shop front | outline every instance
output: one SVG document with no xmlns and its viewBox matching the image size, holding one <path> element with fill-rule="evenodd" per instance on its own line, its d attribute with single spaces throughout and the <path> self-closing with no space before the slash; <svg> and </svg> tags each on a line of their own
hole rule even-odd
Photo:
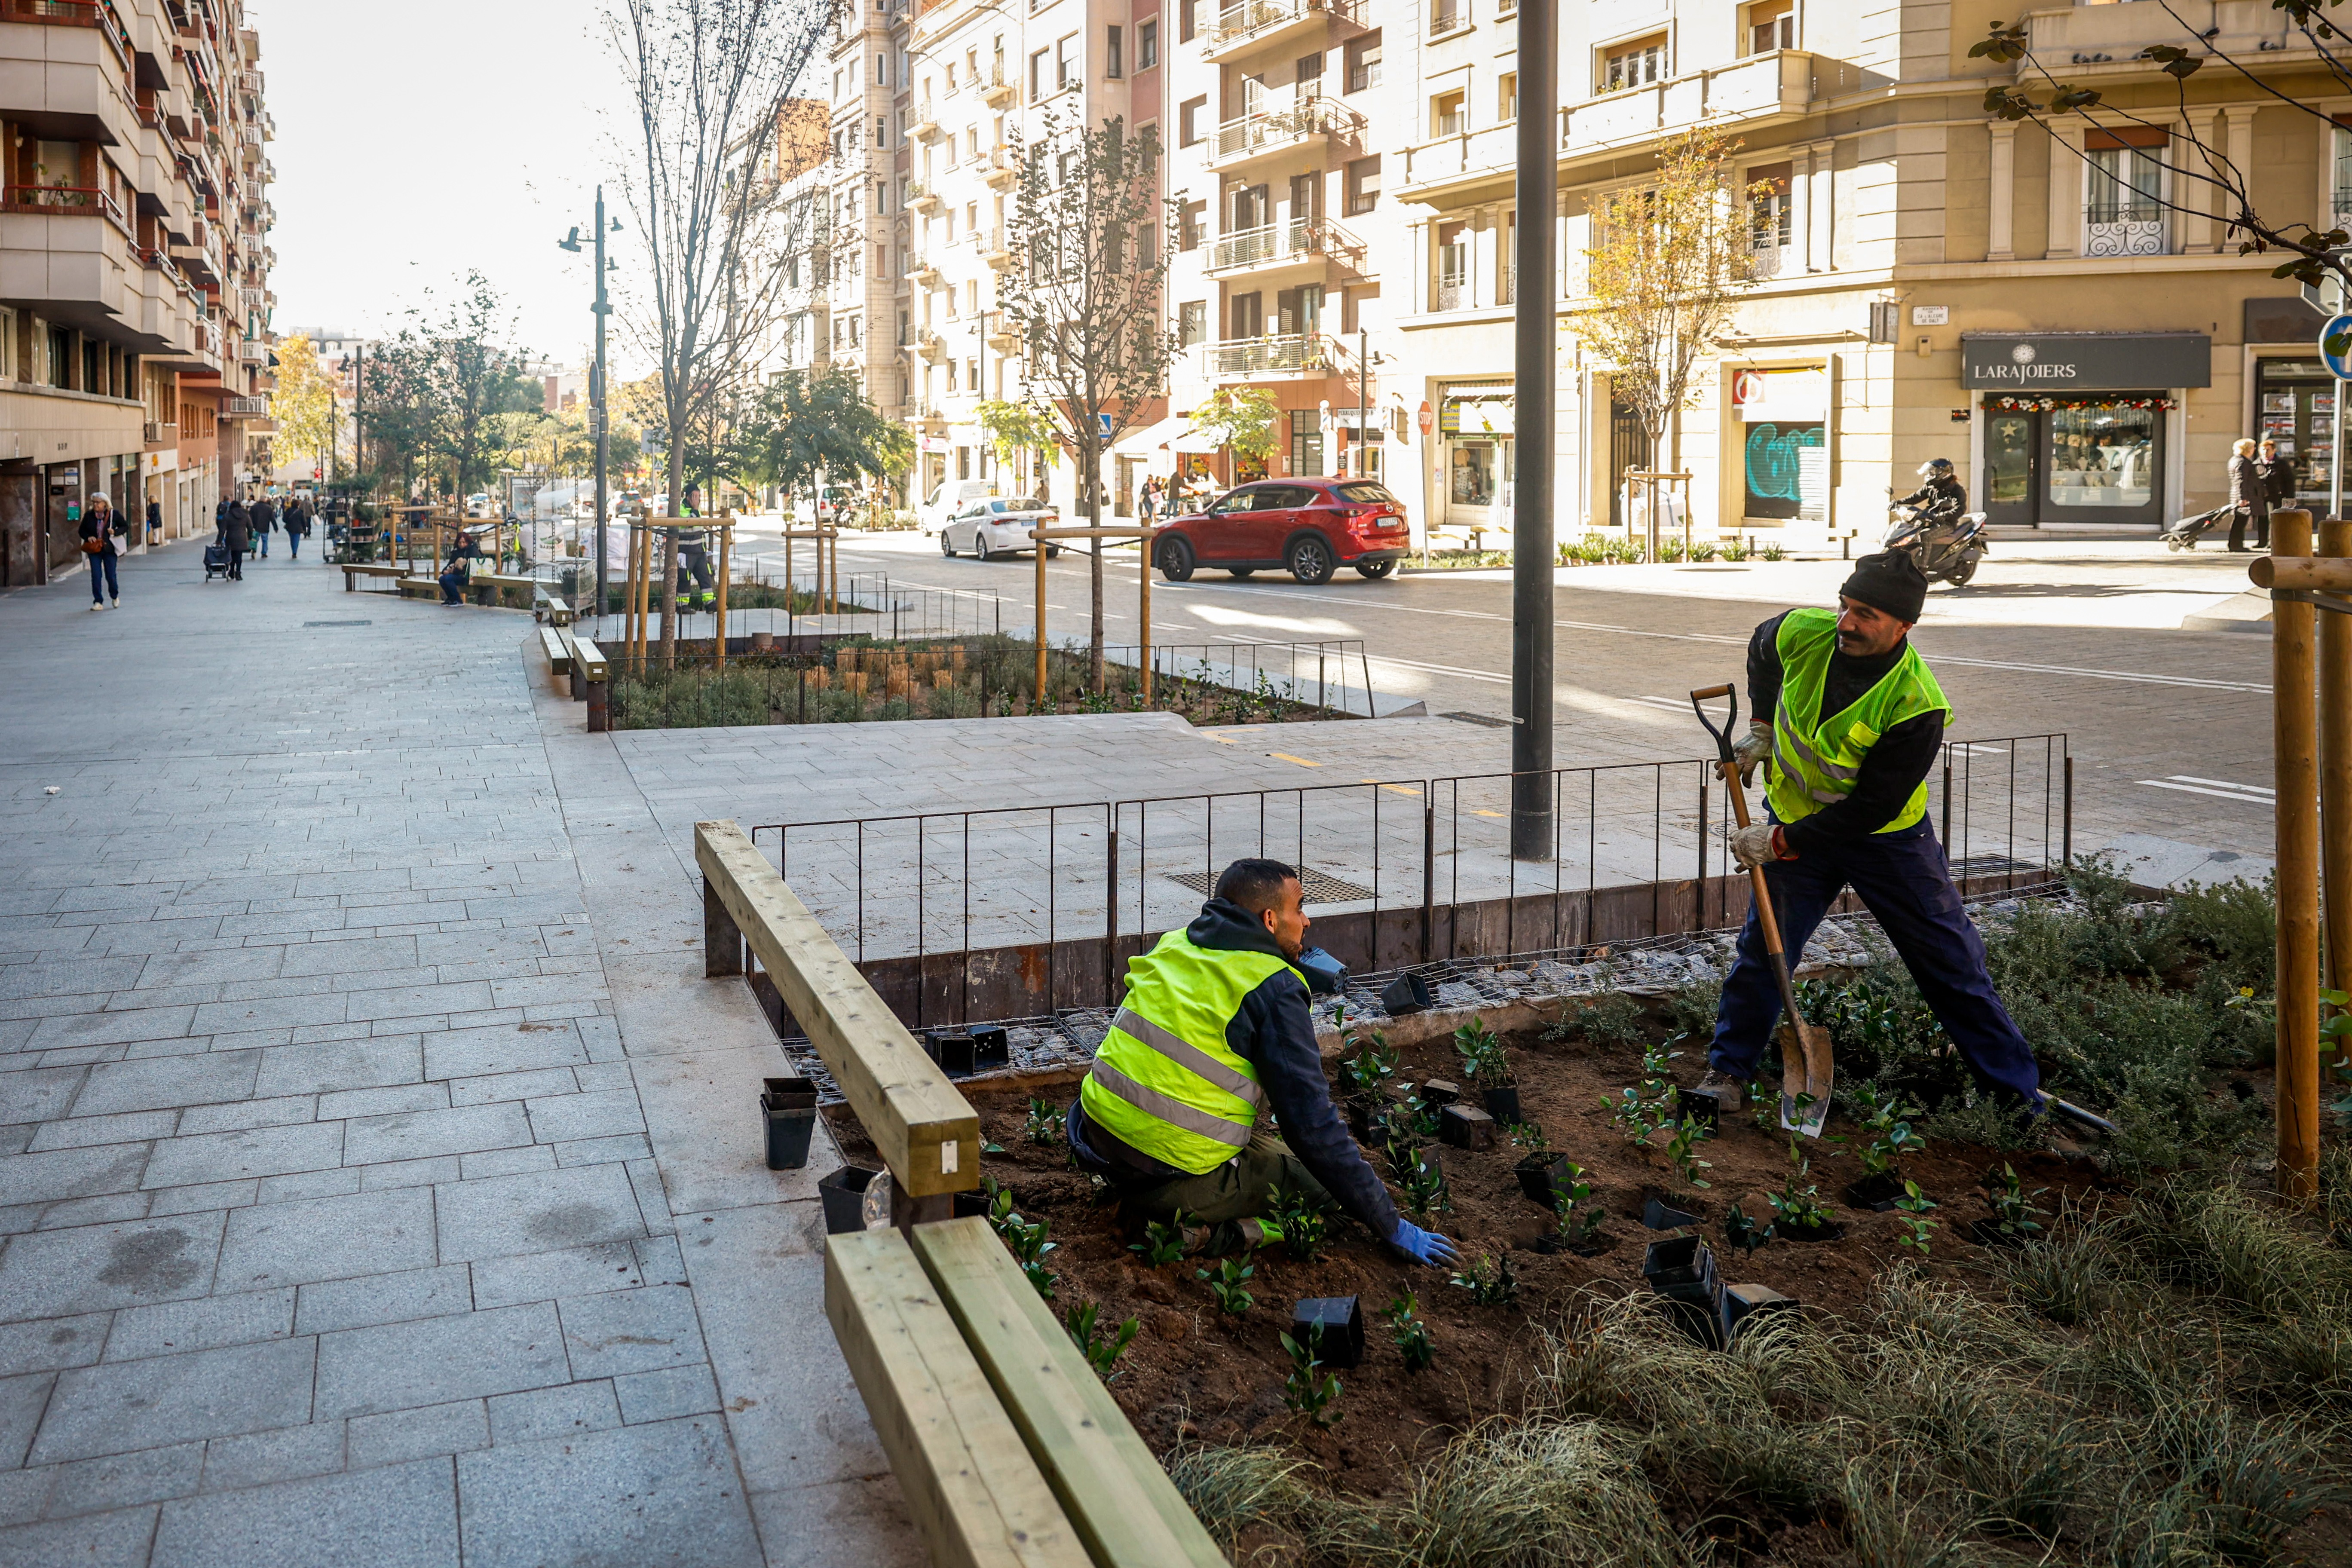
<svg viewBox="0 0 2352 1568">
<path fill-rule="evenodd" d="M 1825 521 L 1828 516 L 1829 479 L 1828 417 L 1831 382 L 1826 365 L 1738 370 L 1731 377 L 1734 409 L 1738 416 L 1743 496 L 1741 520 L 1748 526 L 1784 526 L 1791 521 Z"/>
<path fill-rule="evenodd" d="M 1437 447 L 1442 466 L 1442 527 L 1475 533 L 1509 529 L 1513 502 L 1515 422 L 1511 382 L 1444 386 L 1439 414 Z"/>
<path fill-rule="evenodd" d="M 1971 500 L 1993 525 L 2051 528 L 2093 525 L 2157 530 L 2171 519 L 2180 498 L 2167 492 L 2172 423 L 2183 392 L 2210 385 L 2210 340 L 2205 333 L 2138 333 L 1963 334 L 1964 382 L 1979 396 L 1977 481 Z"/>
<path fill-rule="evenodd" d="M 2319 359 L 2263 359 L 2255 361 L 2255 438 L 2276 441 L 2280 456 L 2290 461 L 2296 479 L 2296 501 L 2325 515 L 2332 503 L 2333 469 L 2330 451 L 2336 383 Z"/>
</svg>

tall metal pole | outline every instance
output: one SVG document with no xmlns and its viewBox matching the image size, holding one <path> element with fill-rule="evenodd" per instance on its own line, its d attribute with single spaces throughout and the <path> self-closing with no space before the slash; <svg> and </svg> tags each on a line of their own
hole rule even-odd
<svg viewBox="0 0 2352 1568">
<path fill-rule="evenodd" d="M 594 457 L 595 471 L 595 569 L 596 615 L 604 615 L 607 603 L 606 561 L 608 426 L 606 380 L 606 319 L 609 313 L 605 275 L 605 239 L 607 222 L 601 184 L 597 188 L 594 219 L 595 316 L 595 358 L 591 392 L 592 409 L 595 424 Z"/>
<path fill-rule="evenodd" d="M 1516 859 L 1549 859 L 1553 844 L 1552 797 L 1554 650 L 1553 383 L 1556 358 L 1555 215 L 1557 187 L 1557 0 L 1522 0 L 1518 19 L 1518 117 L 1517 130 L 1515 271 L 1514 598 L 1511 854 Z"/>
<path fill-rule="evenodd" d="M 1358 479 L 1368 478 L 1368 449 L 1366 446 L 1368 425 L 1369 384 L 1370 365 L 1368 348 L 1368 331 L 1360 326 L 1359 370 L 1360 390 L 1359 421 L 1354 435 L 1356 462 L 1354 466 Z"/>
</svg>

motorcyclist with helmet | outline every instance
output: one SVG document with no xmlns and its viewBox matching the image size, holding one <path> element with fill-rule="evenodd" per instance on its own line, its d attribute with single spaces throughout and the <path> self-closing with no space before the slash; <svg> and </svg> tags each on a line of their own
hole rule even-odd
<svg viewBox="0 0 2352 1568">
<path fill-rule="evenodd" d="M 1925 482 L 1919 489 L 1898 499 L 1896 505 L 1920 507 L 1928 517 L 1939 521 L 1960 515 L 1967 510 L 1965 488 L 1957 479 L 1953 464 L 1948 459 L 1938 458 L 1923 464 L 1916 473 Z"/>
</svg>

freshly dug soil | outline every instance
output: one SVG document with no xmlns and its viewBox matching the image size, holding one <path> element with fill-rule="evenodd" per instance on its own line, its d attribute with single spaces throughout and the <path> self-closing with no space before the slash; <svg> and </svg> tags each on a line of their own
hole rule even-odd
<svg viewBox="0 0 2352 1568">
<path fill-rule="evenodd" d="M 1733 1201 L 1760 1226 L 1774 1215 L 1767 1197 L 1789 1178 L 1789 1137 L 1755 1108 L 1724 1118 L 1718 1135 L 1699 1145 L 1708 1188 L 1685 1186 L 1664 1154 L 1664 1134 L 1636 1148 L 1611 1122 L 1605 1102 L 1642 1078 L 1639 1047 L 1546 1040 L 1533 1031 L 1506 1037 L 1526 1116 L 1541 1125 L 1552 1149 L 1582 1165 L 1609 1216 L 1594 1256 L 1538 1248 L 1553 1232 L 1552 1216 L 1524 1195 L 1512 1168 L 1524 1152 L 1500 1134 L 1490 1151 L 1442 1150 L 1454 1210 L 1430 1222 L 1456 1241 L 1465 1261 L 1507 1255 L 1520 1286 L 1516 1307 L 1479 1307 L 1441 1270 L 1403 1264 L 1355 1224 L 1334 1216 L 1332 1242 L 1318 1260 L 1302 1264 L 1276 1246 L 1254 1256 L 1253 1310 L 1226 1315 L 1196 1273 L 1203 1258 L 1152 1269 L 1127 1247 L 1142 1234 L 1122 1228 L 1116 1205 L 1068 1163 L 1063 1144 L 1025 1141 L 1026 1100 L 976 1095 L 984 1137 L 1003 1149 L 983 1158 L 983 1173 L 1012 1188 L 1019 1214 L 1050 1222 L 1057 1314 L 1091 1300 L 1107 1326 L 1134 1316 L 1141 1328 L 1110 1386 L 1148 1442 L 1162 1453 L 1184 1440 L 1225 1444 L 1280 1437 L 1297 1444 L 1339 1486 L 1373 1496 L 1407 1484 L 1412 1462 L 1481 1419 L 1517 1408 L 1546 1325 L 1557 1324 L 1573 1295 L 1596 1285 L 1612 1291 L 1641 1291 L 1644 1244 L 1669 1235 L 1643 1227 L 1646 1198 L 1696 1214 L 1725 1283 L 1764 1283 L 1811 1309 L 1841 1313 L 1864 1299 L 1874 1275 L 1913 1255 L 1896 1243 L 1905 1215 L 1853 1207 L 1844 1190 L 1863 1174 L 1857 1149 L 1828 1139 L 1854 1130 L 1843 1112 L 1832 1116 L 1826 1138 L 1808 1144 L 1809 1175 L 1843 1233 L 1822 1242 L 1772 1241 L 1749 1257 L 1727 1242 L 1722 1219 Z M 1986 1167 L 2008 1159 L 2047 1209 L 2100 1184 L 2088 1163 L 2053 1153 L 2008 1154 L 1937 1142 L 1906 1162 L 1904 1171 L 1938 1203 L 1930 1268 L 1942 1270 L 1984 1255 L 1968 1232 L 1990 1213 L 1979 1184 Z M 1283 1403 L 1289 1361 L 1278 1340 L 1300 1298 L 1359 1296 L 1367 1342 L 1361 1366 L 1337 1372 L 1343 1387 L 1335 1425 L 1318 1428 Z M 1419 1373 L 1407 1371 L 1379 1312 L 1411 1289 L 1435 1345 L 1435 1363 Z M 1403 1048 L 1400 1079 L 1461 1077 L 1450 1039 Z M 844 1108 L 834 1108 L 837 1133 L 854 1161 L 871 1163 L 871 1151 Z M 1693 1051 L 1673 1063 L 1685 1089 L 1704 1068 Z M 1373 1151 L 1373 1167 L 1396 1189 L 1386 1157 Z"/>
</svg>

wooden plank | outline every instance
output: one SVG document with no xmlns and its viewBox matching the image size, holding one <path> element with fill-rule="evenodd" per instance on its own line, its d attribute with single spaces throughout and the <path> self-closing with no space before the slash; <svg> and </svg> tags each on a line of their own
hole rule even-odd
<svg viewBox="0 0 2352 1568">
<path fill-rule="evenodd" d="M 573 639 L 573 656 L 584 679 L 591 681 L 604 681 L 609 679 L 609 666 L 607 658 L 594 641 L 583 637 Z"/>
<path fill-rule="evenodd" d="M 899 1191 L 916 1198 L 972 1189 L 980 1184 L 977 1114 L 735 822 L 726 819 L 696 824 L 698 866 L 724 904 L 881 1153 Z"/>
<path fill-rule="evenodd" d="M 570 667 L 570 657 L 561 637 L 553 626 L 541 628 L 541 640 L 549 658 L 552 671 L 558 674 L 568 674 Z"/>
<path fill-rule="evenodd" d="M 824 1305 L 829 1319 L 934 1568 L 1088 1568 L 1087 1552 L 904 1237 L 894 1229 L 833 1235 L 826 1247 Z"/>
<path fill-rule="evenodd" d="M 974 1216 L 914 1226 L 912 1247 L 1097 1568 L 1226 1568 L 1227 1560 L 1043 1300 L 1023 1276 L 983 1218 Z"/>
</svg>

